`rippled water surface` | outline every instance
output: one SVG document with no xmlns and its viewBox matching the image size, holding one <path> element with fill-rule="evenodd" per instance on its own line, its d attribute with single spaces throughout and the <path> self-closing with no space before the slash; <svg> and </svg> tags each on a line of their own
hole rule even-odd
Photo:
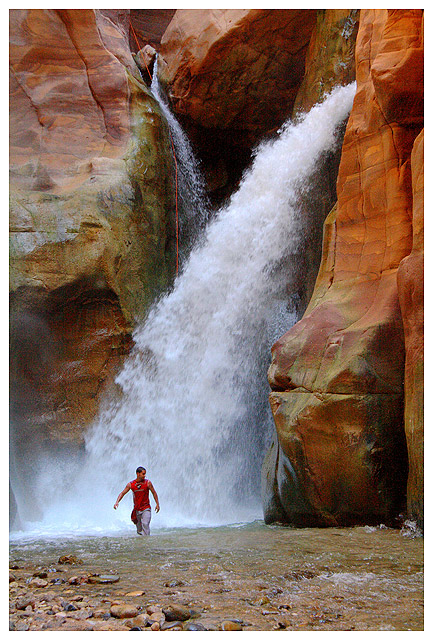
<svg viewBox="0 0 433 640">
<path fill-rule="evenodd" d="M 131 528 L 124 536 L 104 537 L 100 536 L 63 539 L 16 540 L 11 543 L 11 560 L 43 566 L 55 563 L 61 555 L 74 554 L 83 562 L 79 570 L 119 574 L 118 584 L 104 586 L 107 595 L 120 594 L 139 588 L 145 591 L 146 602 L 164 603 L 170 600 L 192 604 L 202 611 L 201 621 L 210 626 L 219 620 L 228 618 L 241 620 L 245 630 L 291 629 L 296 630 L 423 630 L 423 538 L 403 535 L 402 531 L 383 528 L 362 527 L 346 529 L 296 529 L 265 525 L 259 521 L 251 524 L 213 528 L 153 530 L 150 538 L 138 537 Z"/>
</svg>

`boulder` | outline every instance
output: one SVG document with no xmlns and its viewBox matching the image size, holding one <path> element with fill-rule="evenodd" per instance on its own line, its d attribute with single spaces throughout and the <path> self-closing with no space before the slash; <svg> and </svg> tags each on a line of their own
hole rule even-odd
<svg viewBox="0 0 433 640">
<path fill-rule="evenodd" d="M 397 272 L 401 261 L 410 253 L 412 245 L 412 198 L 410 158 L 414 141 L 423 124 L 422 65 L 422 10 L 361 10 L 356 49 L 357 90 L 344 141 L 337 185 L 337 206 L 328 217 L 325 228 L 321 266 L 312 298 L 303 318 L 273 346 L 269 382 L 272 390 L 270 400 L 277 431 L 263 467 L 262 492 L 266 522 L 281 521 L 306 526 L 333 526 L 371 522 L 392 522 L 404 506 L 407 465 L 407 453 L 403 426 L 405 342 L 397 286 Z M 406 78 L 412 91 L 406 90 Z"/>
<path fill-rule="evenodd" d="M 159 52 L 158 73 L 161 84 L 165 87 L 172 108 L 186 130 L 200 158 L 212 201 L 218 205 L 231 194 L 251 160 L 251 151 L 265 136 L 272 135 L 291 114 L 295 98 L 305 71 L 305 57 L 316 18 L 316 9 L 178 9 L 162 37 Z"/>
<path fill-rule="evenodd" d="M 189 608 L 185 606 L 175 603 L 171 603 L 173 604 L 168 605 L 162 609 L 163 612 L 167 621 L 185 621 L 191 617 L 191 613 Z"/>
<path fill-rule="evenodd" d="M 127 618 L 135 618 L 139 613 L 138 609 L 134 606 L 129 604 L 115 604 L 110 607 L 110 612 L 113 617 L 122 619 Z"/>
<path fill-rule="evenodd" d="M 238 129 L 259 132 L 268 131 L 290 113 L 304 70 L 305 57 L 316 15 L 315 10 L 213 9 L 190 10 L 184 9 L 176 12 L 161 41 L 161 56 L 163 60 L 160 70 L 161 81 L 168 86 L 170 99 L 176 112 L 187 115 L 206 128 Z"/>
<path fill-rule="evenodd" d="M 239 623 L 235 621 L 229 620 L 224 620 L 221 624 L 221 630 L 224 631 L 242 631 L 242 625 Z"/>
</svg>

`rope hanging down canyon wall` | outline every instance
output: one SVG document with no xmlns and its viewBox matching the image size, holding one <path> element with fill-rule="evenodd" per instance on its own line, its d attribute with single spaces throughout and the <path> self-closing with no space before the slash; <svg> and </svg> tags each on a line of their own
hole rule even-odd
<svg viewBox="0 0 433 640">
<path fill-rule="evenodd" d="M 179 267 L 179 226 L 178 203 L 178 170 L 173 139 L 170 130 L 169 130 L 175 169 L 175 199 L 176 221 L 176 276 L 178 275 Z M 140 55 L 142 62 L 146 68 L 151 81 L 152 79 L 152 75 L 145 60 L 137 35 L 130 21 L 130 28 L 136 42 L 138 50 L 138 55 Z"/>
</svg>

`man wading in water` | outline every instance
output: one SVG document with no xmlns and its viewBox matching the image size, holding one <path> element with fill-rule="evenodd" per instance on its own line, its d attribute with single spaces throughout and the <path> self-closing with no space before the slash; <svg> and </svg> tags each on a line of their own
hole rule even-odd
<svg viewBox="0 0 433 640">
<path fill-rule="evenodd" d="M 120 501 L 129 490 L 133 490 L 134 504 L 134 508 L 131 515 L 132 520 L 136 525 L 138 535 L 150 535 L 150 531 L 151 509 L 149 497 L 150 490 L 155 500 L 156 505 L 155 509 L 158 513 L 160 509 L 158 496 L 150 480 L 145 479 L 146 473 L 146 469 L 140 466 L 136 470 L 136 479 L 128 483 L 123 491 L 119 495 L 113 509 L 117 509 Z"/>
</svg>

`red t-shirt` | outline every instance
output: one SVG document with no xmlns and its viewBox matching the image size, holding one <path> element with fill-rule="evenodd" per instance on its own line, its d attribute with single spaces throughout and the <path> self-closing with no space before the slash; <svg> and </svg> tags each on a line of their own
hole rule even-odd
<svg viewBox="0 0 433 640">
<path fill-rule="evenodd" d="M 140 483 L 136 480 L 131 481 L 130 485 L 133 492 L 134 500 L 134 506 L 135 510 L 139 511 L 143 511 L 151 508 L 150 504 L 149 495 L 149 487 L 150 481 L 146 479 Z"/>
</svg>

